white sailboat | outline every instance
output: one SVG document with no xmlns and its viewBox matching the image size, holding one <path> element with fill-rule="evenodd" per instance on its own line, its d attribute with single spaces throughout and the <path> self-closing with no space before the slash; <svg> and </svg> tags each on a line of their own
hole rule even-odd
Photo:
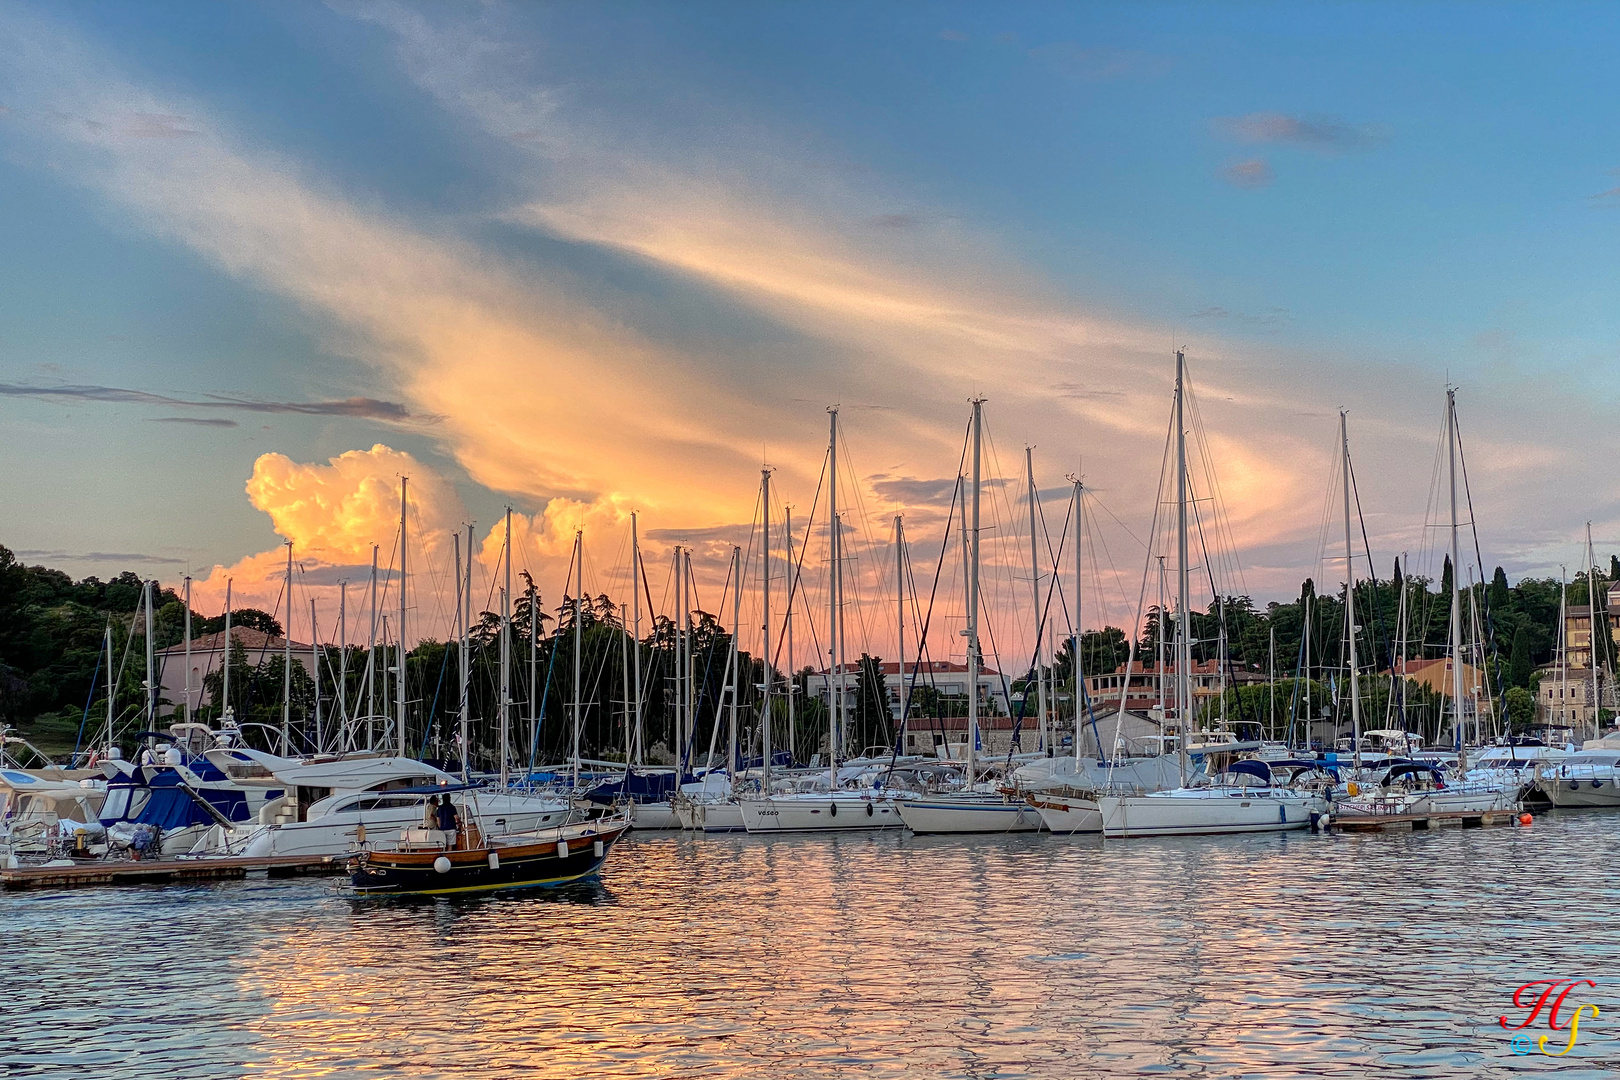
<svg viewBox="0 0 1620 1080">
<path fill-rule="evenodd" d="M 844 735 L 844 687 L 840 683 L 836 692 L 829 695 L 829 766 L 824 779 L 826 789 L 777 793 L 771 785 L 758 794 L 738 801 L 746 830 L 751 833 L 768 833 L 899 828 L 903 825 L 890 792 L 878 786 L 843 787 L 838 766 Z M 830 429 L 828 467 L 829 487 L 829 550 L 831 565 L 829 597 L 829 687 L 843 670 L 842 542 L 837 499 L 838 407 L 829 407 Z"/>
<path fill-rule="evenodd" d="M 963 791 L 901 800 L 896 803 L 897 812 L 907 828 L 916 833 L 992 833 L 1039 830 L 1040 818 L 1034 807 L 991 786 L 978 785 L 975 751 L 978 740 L 978 675 L 981 663 L 979 628 L 981 549 L 980 511 L 982 483 L 982 398 L 972 401 L 972 471 L 969 497 L 967 634 L 968 729 Z M 1037 618 L 1039 622 L 1039 564 L 1034 567 L 1036 579 Z M 1034 512 L 1032 504 L 1031 521 L 1033 538 Z M 1044 689 L 1042 699 L 1044 729 Z M 900 669 L 904 672 L 903 654 Z"/>
<path fill-rule="evenodd" d="M 1188 788 L 1188 745 L 1194 714 L 1191 674 L 1190 579 L 1188 514 L 1189 498 L 1186 440 L 1184 353 L 1176 351 L 1175 424 L 1179 614 L 1176 630 L 1175 701 L 1180 730 L 1178 757 L 1183 787 L 1139 795 L 1104 794 L 1097 799 L 1104 838 L 1119 838 L 1216 833 L 1285 831 L 1309 826 L 1312 814 L 1323 809 L 1320 799 L 1269 785 L 1269 770 L 1260 762 L 1242 762 L 1256 767 L 1241 778 L 1262 781 L 1258 784 L 1230 782 Z"/>
</svg>

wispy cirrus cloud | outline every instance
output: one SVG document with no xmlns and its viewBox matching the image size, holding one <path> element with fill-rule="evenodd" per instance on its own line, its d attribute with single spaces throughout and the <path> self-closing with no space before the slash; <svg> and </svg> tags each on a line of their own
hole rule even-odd
<svg viewBox="0 0 1620 1080">
<path fill-rule="evenodd" d="M 1382 127 L 1370 124 L 1353 124 L 1333 116 L 1299 116 L 1267 111 L 1235 116 L 1218 117 L 1211 121 L 1212 128 L 1219 135 L 1240 143 L 1293 145 L 1329 154 L 1371 149 L 1387 142 L 1389 135 Z"/>
<path fill-rule="evenodd" d="M 1060 76 L 1075 81 L 1092 83 L 1124 79 L 1153 79 L 1167 75 L 1174 65 L 1173 58 L 1159 54 L 1065 41 L 1033 48 L 1028 52 L 1032 58 Z"/>
<path fill-rule="evenodd" d="M 195 409 L 354 417 L 389 422 L 436 422 L 438 417 L 414 415 L 405 405 L 395 402 L 359 397 L 330 401 L 267 401 L 221 395 L 206 395 L 198 399 L 188 399 L 132 389 L 82 384 L 45 385 L 0 383 L 0 397 L 20 397 L 110 403 L 124 403 Z M 165 421 L 232 427 L 234 421 L 181 417 L 158 418 Z"/>
<path fill-rule="evenodd" d="M 1226 164 L 1218 170 L 1218 175 L 1229 184 L 1244 189 L 1255 190 L 1269 186 L 1274 181 L 1274 173 L 1268 162 L 1259 158 L 1253 158 Z"/>
</svg>

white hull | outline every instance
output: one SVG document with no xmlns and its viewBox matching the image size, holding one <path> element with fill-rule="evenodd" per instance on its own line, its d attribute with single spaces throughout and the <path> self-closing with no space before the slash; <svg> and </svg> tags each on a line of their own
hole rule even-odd
<svg viewBox="0 0 1620 1080">
<path fill-rule="evenodd" d="M 1620 806 L 1620 785 L 1613 776 L 1598 778 L 1567 778 L 1545 777 L 1536 782 L 1535 787 L 1553 806 L 1563 808 L 1592 808 Z"/>
<path fill-rule="evenodd" d="M 740 832 L 746 829 L 740 804 L 732 802 L 700 803 L 690 804 L 691 829 L 707 833 Z"/>
<path fill-rule="evenodd" d="M 1041 827 L 1041 819 L 1035 808 L 1024 802 L 1010 802 L 997 797 L 979 797 L 967 796 L 909 799 L 896 804 L 899 815 L 907 828 L 916 833 L 999 833 L 1021 831 L 1038 831 Z"/>
<path fill-rule="evenodd" d="M 1103 831 L 1103 820 L 1096 798 L 1039 794 L 1031 796 L 1031 803 L 1038 813 L 1045 827 L 1054 834 L 1099 833 Z"/>
<path fill-rule="evenodd" d="M 1102 796 L 1098 801 L 1104 837 L 1113 838 L 1284 831 L 1305 828 L 1310 824 L 1310 814 L 1321 807 L 1320 799 L 1269 789 L 1212 788 L 1208 789 L 1183 789 L 1137 796 Z"/>
<path fill-rule="evenodd" d="M 194 854 L 234 855 L 256 857 L 290 855 L 320 856 L 345 854 L 360 842 L 360 828 L 365 828 L 364 841 L 369 845 L 398 843 L 404 829 L 422 827 L 424 810 L 419 806 L 369 810 L 358 814 L 333 814 L 302 822 L 293 821 L 234 829 L 228 838 L 219 826 L 207 830 L 190 850 Z M 487 834 L 494 835 L 555 827 L 571 819 L 567 805 L 553 800 L 479 792 L 474 798 L 476 806 L 475 818 Z"/>
<path fill-rule="evenodd" d="M 1335 812 L 1338 817 L 1355 817 L 1385 815 L 1411 815 L 1511 811 L 1518 805 L 1512 792 L 1493 789 L 1477 790 L 1442 789 L 1378 797 L 1374 799 L 1347 799 L 1339 802 Z"/>
<path fill-rule="evenodd" d="M 637 803 L 631 804 L 631 815 L 632 827 L 637 830 L 677 830 L 683 827 L 670 802 Z"/>
<path fill-rule="evenodd" d="M 904 827 L 893 800 L 852 793 L 839 793 L 835 795 L 819 794 L 791 795 L 741 800 L 739 804 L 745 828 L 751 833 L 870 830 Z"/>
</svg>

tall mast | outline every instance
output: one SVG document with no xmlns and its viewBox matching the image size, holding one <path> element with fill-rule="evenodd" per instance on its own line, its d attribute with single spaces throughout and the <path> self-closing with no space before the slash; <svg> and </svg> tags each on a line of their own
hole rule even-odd
<svg viewBox="0 0 1620 1080">
<path fill-rule="evenodd" d="M 634 714 L 634 757 L 626 760 L 633 760 L 639 764 L 643 759 L 642 700 L 642 680 L 640 646 L 641 613 L 640 604 L 642 581 L 641 558 L 639 548 L 638 521 L 636 512 L 632 512 L 632 574 L 631 589 L 633 600 L 634 628 L 633 632 Z"/>
<path fill-rule="evenodd" d="M 292 598 L 293 572 L 293 543 L 289 540 L 287 544 L 287 563 L 285 583 L 286 603 L 285 611 L 286 623 L 284 630 L 284 684 L 282 730 L 281 730 L 283 754 L 290 755 L 290 714 L 291 668 Z"/>
<path fill-rule="evenodd" d="M 1157 691 L 1161 736 L 1167 714 L 1166 646 L 1167 640 L 1166 624 L 1168 615 L 1166 607 L 1167 599 L 1167 581 L 1166 558 L 1162 554 L 1158 558 L 1158 587 L 1159 597 L 1157 627 Z M 1129 676 L 1127 671 L 1127 690 Z"/>
<path fill-rule="evenodd" d="M 740 632 L 741 562 L 741 549 L 734 544 L 732 573 L 733 593 L 733 611 L 730 654 L 728 658 L 730 673 L 729 727 L 727 769 L 728 775 L 735 785 L 738 760 L 738 702 L 741 684 L 739 666 L 738 636 Z M 763 737 L 768 748 L 768 733 Z"/>
<path fill-rule="evenodd" d="M 575 558 L 576 570 L 576 594 L 574 598 L 574 620 L 575 626 L 573 668 L 572 776 L 572 785 L 577 788 L 580 776 L 581 700 L 583 617 L 583 565 L 582 530 L 576 530 Z"/>
<path fill-rule="evenodd" d="M 317 754 L 324 752 L 324 731 L 320 689 L 319 654 L 318 635 L 316 615 L 316 603 L 314 597 L 310 597 L 311 621 L 311 674 L 314 693 L 315 746 Z"/>
<path fill-rule="evenodd" d="M 107 684 L 106 723 L 106 739 L 102 753 L 109 754 L 114 744 L 114 734 L 116 679 L 113 656 L 112 625 L 109 618 L 104 633 L 104 639 L 108 677 Z M 227 673 L 229 654 L 227 649 Z"/>
<path fill-rule="evenodd" d="M 970 788 L 976 781 L 976 745 L 978 741 L 978 687 L 980 664 L 978 625 L 979 603 L 981 467 L 983 398 L 975 398 L 972 402 L 972 473 L 968 595 L 967 600 L 967 651 L 968 731 L 966 751 L 966 783 Z"/>
<path fill-rule="evenodd" d="M 797 691 L 794 662 L 795 657 L 793 627 L 795 599 L 797 595 L 795 565 L 793 550 L 793 532 L 790 506 L 785 511 L 785 581 L 787 596 L 785 669 L 789 677 L 786 690 L 788 739 L 790 764 L 796 762 L 796 714 L 795 710 Z"/>
<path fill-rule="evenodd" d="M 193 711 L 191 681 L 192 669 L 191 646 L 192 635 L 191 618 L 191 589 L 192 579 L 189 574 L 184 577 L 184 634 L 185 638 L 184 655 L 185 673 L 184 680 L 185 720 L 189 722 L 193 721 Z"/>
<path fill-rule="evenodd" d="M 675 582 L 674 657 L 675 733 L 676 785 L 681 784 L 685 771 L 686 720 L 685 669 L 685 641 L 683 612 L 685 608 L 682 547 L 677 544 L 673 554 L 673 571 Z"/>
<path fill-rule="evenodd" d="M 369 751 L 374 748 L 374 721 L 376 714 L 375 691 L 379 612 L 378 607 L 378 576 L 379 546 L 373 543 L 372 561 L 370 579 L 370 636 L 367 654 L 367 670 L 366 674 L 367 698 L 366 746 Z"/>
<path fill-rule="evenodd" d="M 632 725 L 630 687 L 630 651 L 634 641 L 630 633 L 630 627 L 624 605 L 619 605 L 619 614 L 621 633 L 621 696 L 623 708 L 626 791 L 628 791 L 629 770 L 633 761 L 634 733 Z M 631 577 L 631 591 L 634 596 L 636 584 L 633 571 Z"/>
<path fill-rule="evenodd" d="M 904 730 L 908 701 L 905 661 L 905 621 L 904 554 L 905 543 L 903 517 L 897 513 L 894 520 L 895 528 L 895 560 L 897 591 L 896 596 L 897 604 L 898 697 L 901 707 L 898 719 L 899 730 Z"/>
<path fill-rule="evenodd" d="M 1038 493 L 1033 472 L 1032 446 L 1026 446 L 1026 470 L 1028 485 L 1033 607 L 1036 643 L 1034 672 L 1037 685 L 1037 724 L 1040 744 L 1043 750 L 1047 743 L 1047 704 L 1046 685 L 1043 671 L 1044 651 L 1042 647 L 1045 621 L 1041 598 L 1041 571 L 1037 538 Z"/>
<path fill-rule="evenodd" d="M 452 533 L 455 589 L 455 611 L 453 623 L 457 638 L 458 679 L 460 690 L 458 698 L 458 753 L 461 764 L 460 772 L 464 783 L 468 781 L 467 752 L 468 730 L 466 703 L 465 634 L 462 619 L 464 594 L 471 584 L 463 579 L 461 551 L 461 539 L 459 531 Z"/>
<path fill-rule="evenodd" d="M 507 506 L 504 516 L 505 529 L 504 538 L 505 561 L 501 602 L 500 652 L 499 750 L 500 754 L 499 773 L 501 787 L 505 788 L 509 783 L 510 713 L 512 701 L 510 680 L 511 654 L 511 508 Z"/>
<path fill-rule="evenodd" d="M 1356 769 L 1361 769 L 1361 725 L 1354 612 L 1354 589 L 1355 577 L 1352 544 L 1351 521 L 1351 465 L 1347 429 L 1347 411 L 1340 410 L 1342 455 L 1345 549 L 1346 568 L 1345 627 L 1350 701 L 1351 705 L 1353 749 L 1353 764 Z"/>
<path fill-rule="evenodd" d="M 1597 592 L 1595 558 L 1591 534 L 1591 522 L 1586 523 L 1587 551 L 1587 567 L 1588 601 L 1591 650 L 1591 693 L 1594 739 L 1601 738 L 1601 716 L 1600 677 L 1599 624 L 1597 618 L 1596 596 Z"/>
<path fill-rule="evenodd" d="M 220 713 L 222 727 L 230 726 L 234 721 L 234 712 L 231 705 L 230 690 L 232 595 L 233 579 L 228 578 L 225 606 L 224 641 L 224 665 L 222 673 L 222 699 Z M 109 629 L 109 648 L 110 646 L 110 627 Z M 112 732 L 109 727 L 109 739 Z"/>
<path fill-rule="evenodd" d="M 1178 715 L 1178 758 L 1181 786 L 1185 788 L 1188 778 L 1188 745 L 1191 735 L 1192 713 L 1190 613 L 1189 539 L 1188 530 L 1188 475 L 1186 458 L 1184 353 L 1178 349 L 1176 357 L 1175 428 L 1176 432 L 1177 482 L 1178 607 L 1176 649 L 1176 704 Z"/>
<path fill-rule="evenodd" d="M 690 549 L 682 548 L 682 579 L 685 590 L 685 601 L 682 614 L 685 631 L 685 712 L 690 736 L 695 748 L 696 702 L 694 641 L 692 612 L 695 602 L 693 598 L 693 583 Z"/>
<path fill-rule="evenodd" d="M 467 530 L 467 544 L 465 552 L 464 593 L 462 598 L 460 654 L 461 658 L 460 721 L 463 743 L 463 770 L 465 775 L 468 768 L 467 762 L 470 757 L 470 682 L 471 648 L 470 625 L 472 609 L 473 567 L 475 535 L 473 525 L 469 524 Z"/>
<path fill-rule="evenodd" d="M 762 467 L 762 546 L 763 678 L 760 721 L 762 741 L 762 792 L 766 797 L 771 794 L 771 770 L 773 749 L 771 717 L 772 713 L 773 661 L 771 626 L 771 517 L 770 468 Z"/>
<path fill-rule="evenodd" d="M 406 696 L 407 658 L 406 648 L 407 550 L 407 493 L 408 477 L 401 475 L 399 615 L 396 634 L 397 641 L 398 671 L 396 688 L 397 694 L 397 753 L 403 757 L 407 754 Z"/>
<path fill-rule="evenodd" d="M 1074 703 L 1074 725 L 1073 752 L 1076 759 L 1080 757 L 1081 704 L 1084 693 L 1084 675 L 1081 650 L 1083 640 L 1082 597 L 1083 480 L 1075 477 L 1074 589 L 1075 611 L 1071 645 L 1075 684 L 1073 699 Z M 1128 684 L 1130 674 L 1127 670 L 1126 679 Z"/>
<path fill-rule="evenodd" d="M 1558 649 L 1559 663 L 1559 720 L 1562 721 L 1567 707 L 1568 645 L 1567 636 L 1567 584 L 1565 567 L 1561 566 L 1561 592 L 1560 599 Z"/>
<path fill-rule="evenodd" d="M 829 726 L 829 790 L 835 789 L 844 710 L 845 688 L 842 682 L 838 633 L 840 618 L 840 525 L 837 504 L 837 438 L 838 406 L 828 408 L 830 419 L 829 462 L 829 554 L 831 565 L 829 596 L 829 687 L 837 686 L 835 694 L 830 693 Z"/>
<path fill-rule="evenodd" d="M 1458 519 L 1455 389 L 1447 389 L 1447 426 L 1449 469 L 1450 523 L 1450 549 L 1452 569 L 1452 609 L 1450 623 L 1450 650 L 1452 669 L 1452 693 L 1454 708 L 1455 738 L 1460 752 L 1463 746 L 1462 612 L 1461 608 L 1459 526 Z M 1466 765 L 1459 757 L 1459 770 Z"/>
<path fill-rule="evenodd" d="M 539 625 L 538 594 L 531 577 L 527 578 L 528 589 L 530 633 L 529 682 L 529 736 L 530 762 L 534 760 L 538 752 L 538 697 L 539 693 L 538 678 L 538 633 Z M 525 769 L 526 778 L 529 770 Z"/>
<path fill-rule="evenodd" d="M 345 747 L 349 720 L 347 698 L 347 658 L 346 599 L 347 582 L 343 580 L 340 584 L 339 642 L 339 670 L 336 692 L 341 727 L 340 742 L 337 748 L 341 753 Z"/>
</svg>

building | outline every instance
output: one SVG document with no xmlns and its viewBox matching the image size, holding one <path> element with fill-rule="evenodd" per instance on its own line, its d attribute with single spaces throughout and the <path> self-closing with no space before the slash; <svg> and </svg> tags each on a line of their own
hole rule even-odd
<svg viewBox="0 0 1620 1080">
<path fill-rule="evenodd" d="M 1565 651 L 1568 667 L 1572 669 L 1588 670 L 1592 667 L 1590 613 L 1585 604 L 1568 607 L 1565 613 Z M 1608 630 L 1614 647 L 1610 655 L 1620 655 L 1620 620 L 1610 620 Z M 1620 585 L 1619 581 L 1608 589 L 1608 611 L 1620 610 Z M 1600 624 L 1607 616 L 1606 608 L 1600 607 L 1598 613 Z"/>
<path fill-rule="evenodd" d="M 205 688 L 206 677 L 221 670 L 225 661 L 224 631 L 192 639 L 190 646 L 191 671 L 189 682 L 192 706 L 199 708 L 213 704 Z M 173 715 L 186 701 L 186 667 L 187 647 L 182 643 L 159 651 L 154 655 L 159 674 L 161 698 L 169 704 L 160 706 L 160 715 Z M 253 667 L 283 654 L 286 646 L 285 640 L 248 627 L 232 626 L 231 639 L 244 649 L 248 664 Z M 312 645 L 294 642 L 291 646 L 295 662 L 309 670 Z"/>
<path fill-rule="evenodd" d="M 1588 726 L 1594 724 L 1592 674 L 1590 667 L 1582 669 L 1563 669 L 1555 662 L 1537 668 L 1540 679 L 1537 700 L 1538 720 L 1544 725 L 1577 727 Z M 1611 691 L 1606 673 L 1599 671 L 1599 699 L 1606 708 Z"/>
<path fill-rule="evenodd" d="M 898 720 L 901 716 L 903 691 L 914 683 L 918 687 L 930 687 L 946 699 L 960 699 L 957 711 L 965 711 L 968 677 L 967 665 L 944 661 L 915 661 L 907 667 L 902 679 L 900 664 L 896 662 L 881 662 L 877 667 L 884 678 L 892 718 Z M 857 703 L 859 666 L 857 662 L 844 665 L 846 669 L 831 678 L 826 668 L 815 673 L 808 678 L 808 692 L 826 704 L 832 705 L 834 692 L 843 694 L 845 710 L 853 710 Z M 1010 715 L 1008 683 L 997 669 L 985 667 L 978 673 L 980 716 Z"/>
<path fill-rule="evenodd" d="M 1086 687 L 1091 708 L 1102 711 L 1117 711 L 1124 695 L 1126 710 L 1145 714 L 1160 703 L 1161 678 L 1166 709 L 1174 708 L 1176 669 L 1174 664 L 1166 664 L 1161 672 L 1156 661 L 1134 661 L 1127 676 L 1126 665 L 1119 665 L 1113 672 L 1087 676 Z M 1194 662 L 1191 677 L 1195 708 L 1220 697 L 1224 686 L 1264 683 L 1266 677 L 1256 672 L 1234 667 L 1225 673 L 1224 679 L 1217 659 Z"/>
<path fill-rule="evenodd" d="M 1395 669 L 1403 678 L 1418 683 L 1428 690 L 1450 698 L 1453 691 L 1451 659 L 1447 657 L 1430 659 L 1403 658 L 1397 661 Z M 1477 667 L 1464 663 L 1462 667 L 1462 679 L 1465 696 L 1483 695 L 1484 689 L 1480 671 Z M 1393 673 L 1387 669 L 1380 674 L 1387 677 Z"/>
</svg>

